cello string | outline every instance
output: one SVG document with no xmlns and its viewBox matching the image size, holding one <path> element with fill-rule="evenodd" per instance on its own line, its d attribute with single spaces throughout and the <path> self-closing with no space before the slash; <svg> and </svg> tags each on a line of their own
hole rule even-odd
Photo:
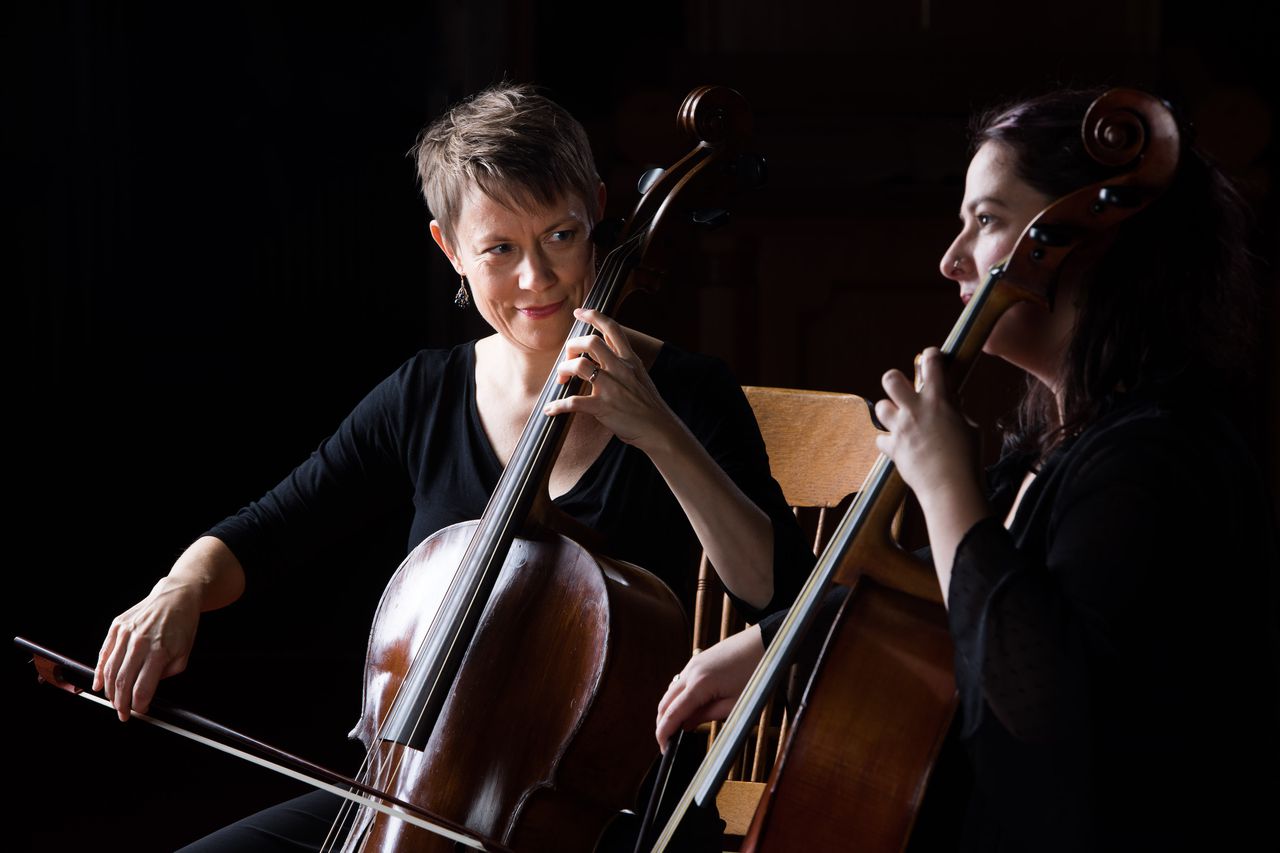
<svg viewBox="0 0 1280 853">
<path fill-rule="evenodd" d="M 607 255 L 583 307 L 607 305 L 625 280 L 626 264 L 638 251 L 640 240 L 645 232 L 641 231 Z M 374 750 L 381 743 L 386 724 L 401 697 L 405 682 L 410 681 L 407 676 L 399 682 L 387 712 L 379 722 L 372 741 Z M 406 752 L 401 750 L 393 765 L 379 767 L 376 786 L 385 791 L 397 777 Z M 416 667 L 432 633 L 438 629 L 439 611 L 424 635 L 409 671 Z M 330 829 L 330 835 L 342 834 L 341 824 L 350 817 L 349 812 L 354 806 L 348 802 L 344 803 Z M 559 386 L 551 376 L 538 402 L 543 405 L 555 398 L 557 390 L 567 391 L 567 386 Z M 369 774 L 372 763 L 372 749 L 366 751 L 358 778 L 366 784 L 373 784 Z M 442 600 L 442 605 L 458 595 L 457 589 L 462 579 L 459 573 L 454 576 Z M 539 425 L 541 434 L 540 439 L 530 443 L 536 450 L 545 446 L 551 418 L 544 418 L 545 423 Z M 592 327 L 581 321 L 576 321 L 570 331 L 570 338 L 590 333 Z M 474 560 L 475 544 L 474 539 L 461 561 L 462 568 Z M 415 738 L 423 722 L 420 711 L 409 736 L 411 741 Z M 478 597 L 474 593 L 463 609 L 466 614 L 473 611 Z M 456 636 L 450 645 L 450 651 L 456 647 L 458 641 Z M 439 690 L 439 682 L 432 685 L 432 691 Z M 489 567 L 480 571 L 481 575 L 493 569 Z M 517 495 L 523 494 L 524 488 L 516 489 Z M 503 533 L 510 525 L 509 520 L 503 527 Z M 567 354 L 567 346 L 561 352 Z M 490 556 L 486 563 L 493 562 Z"/>
</svg>

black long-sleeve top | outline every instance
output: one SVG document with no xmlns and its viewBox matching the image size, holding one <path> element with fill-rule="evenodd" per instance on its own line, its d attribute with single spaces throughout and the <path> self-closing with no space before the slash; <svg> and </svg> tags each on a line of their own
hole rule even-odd
<svg viewBox="0 0 1280 853">
<path fill-rule="evenodd" d="M 318 449 L 266 495 L 207 531 L 225 542 L 250 574 L 305 559 L 410 501 L 414 510 L 405 553 L 438 530 L 455 523 L 479 518 L 503 470 L 483 430 L 476 406 L 474 342 L 446 350 L 422 350 L 371 391 Z M 774 597 L 764 612 L 789 604 L 812 565 L 812 555 L 769 469 L 764 444 L 745 396 L 723 362 L 663 345 L 649 373 L 664 400 L 741 490 L 769 516 L 774 528 Z M 573 488 L 553 502 L 559 509 L 604 535 L 606 554 L 638 564 L 660 577 L 687 602 L 693 585 L 698 541 L 683 511 L 647 455 L 614 437 Z M 747 614 L 758 612 L 738 602 Z"/>
<path fill-rule="evenodd" d="M 959 849 L 993 851 L 1135 850 L 1280 848 L 1280 829 L 1269 825 L 1280 793 L 1276 778 L 1280 747 L 1280 652 L 1277 640 L 1280 566 L 1271 511 L 1258 469 L 1227 420 L 1170 394 L 1119 395 L 1096 423 L 1045 459 L 1008 530 L 1002 525 L 1031 461 L 1025 456 L 1007 455 L 989 473 L 992 516 L 973 526 L 956 550 L 949 592 L 949 613 L 961 710 L 957 726 L 972 767 L 974 788 Z M 768 619 L 765 638 L 771 637 L 778 620 Z"/>
</svg>

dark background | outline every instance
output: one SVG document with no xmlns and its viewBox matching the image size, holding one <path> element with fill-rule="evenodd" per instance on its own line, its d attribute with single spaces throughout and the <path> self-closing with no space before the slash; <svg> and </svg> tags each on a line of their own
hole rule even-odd
<svg viewBox="0 0 1280 853">
<path fill-rule="evenodd" d="M 31 3 L 8 8 L 5 41 L 6 276 L 20 343 L 11 374 L 8 629 L 90 662 L 111 618 L 143 596 L 185 546 L 211 524 L 270 487 L 310 451 L 369 388 L 419 348 L 449 346 L 481 331 L 450 303 L 456 280 L 431 242 L 408 151 L 419 128 L 449 103 L 499 78 L 537 82 L 587 125 L 615 215 L 628 211 L 642 170 L 674 161 L 689 145 L 675 130 L 674 113 L 685 92 L 702 83 L 731 84 L 751 101 L 770 184 L 738 209 L 733 227 L 708 236 L 658 296 L 628 305 L 622 319 L 681 345 L 726 357 L 743 382 L 877 394 L 879 374 L 942 339 L 961 306 L 935 265 L 954 234 L 966 160 L 963 130 L 971 110 L 1059 83 L 1126 82 L 1179 99 L 1197 126 L 1201 144 L 1240 180 L 1260 215 L 1256 245 L 1267 282 L 1276 283 L 1275 26 L 1220 2 L 1194 16 L 1158 2 L 1011 3 L 654 2 L 605 12 L 596 4 L 490 1 L 339 13 L 272 3 Z M 38 685 L 15 650 L 5 678 L 15 785 L 20 848 L 165 850 L 303 788 L 156 730 L 115 723 L 108 712 Z M 383 582 L 404 552 L 404 530 L 392 523 L 317 563 L 251 580 L 241 603 L 203 618 L 191 672 L 165 683 L 169 698 L 327 764 L 351 763 L 343 735 L 357 718 L 364 637 Z M 1263 318 L 1267 334 L 1255 408 L 1259 436 L 1276 434 L 1274 286 Z M 971 409 L 989 422 L 1016 386 L 1008 371 L 982 366 Z M 1275 484 L 1276 443 L 1258 442 Z"/>
</svg>

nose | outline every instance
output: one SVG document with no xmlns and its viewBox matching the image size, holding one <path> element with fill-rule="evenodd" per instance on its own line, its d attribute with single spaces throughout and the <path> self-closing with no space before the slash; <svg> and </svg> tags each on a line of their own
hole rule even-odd
<svg viewBox="0 0 1280 853">
<path fill-rule="evenodd" d="M 954 281 L 960 282 L 971 274 L 972 259 L 968 257 L 962 242 L 962 235 L 958 235 L 943 255 L 940 261 L 940 272 L 944 277 Z"/>
<path fill-rule="evenodd" d="M 538 247 L 526 254 L 520 278 L 520 287 L 525 290 L 536 291 L 544 290 L 554 285 L 557 280 L 554 267 L 547 255 Z"/>
</svg>

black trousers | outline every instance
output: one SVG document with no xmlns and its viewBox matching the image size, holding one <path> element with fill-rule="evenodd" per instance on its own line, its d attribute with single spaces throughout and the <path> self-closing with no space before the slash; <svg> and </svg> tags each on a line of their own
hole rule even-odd
<svg viewBox="0 0 1280 853">
<path fill-rule="evenodd" d="M 267 853 L 278 851 L 318 851 L 324 843 L 327 834 L 343 802 L 342 798 L 328 792 L 319 790 L 270 807 L 223 828 L 183 848 L 184 853 L 216 853 L 220 851 L 249 851 Z"/>
</svg>

